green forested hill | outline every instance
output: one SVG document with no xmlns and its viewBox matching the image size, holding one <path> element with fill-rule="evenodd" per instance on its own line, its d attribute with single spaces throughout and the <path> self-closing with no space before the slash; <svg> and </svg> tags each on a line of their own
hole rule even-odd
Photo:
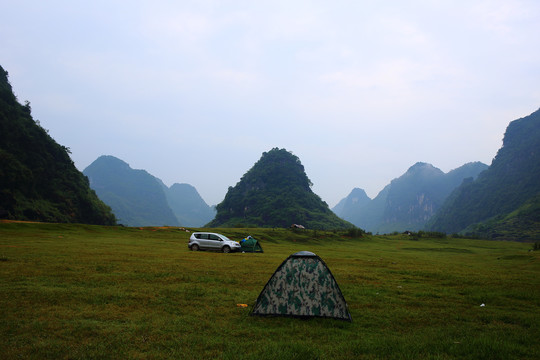
<svg viewBox="0 0 540 360">
<path fill-rule="evenodd" d="M 9 219 L 54 222 L 69 222 L 110 225 L 117 223 L 110 208 L 103 203 L 90 188 L 87 178 L 75 167 L 69 155 L 69 149 L 55 142 L 41 126 L 33 120 L 29 102 L 24 105 L 19 104 L 8 81 L 8 74 L 0 65 L 0 216 Z"/>
<path fill-rule="evenodd" d="M 338 218 L 319 197 L 311 189 L 312 184 L 305 173 L 304 168 L 298 157 L 284 149 L 275 148 L 263 154 L 261 158 L 241 179 L 234 187 L 230 187 L 222 203 L 218 204 L 216 218 L 207 226 L 216 227 L 252 226 L 265 227 L 287 227 L 293 224 L 300 224 L 313 229 L 332 229 L 353 227 L 350 223 Z"/>
<path fill-rule="evenodd" d="M 481 236 L 494 237 L 504 237 L 517 240 L 521 239 L 523 234 L 540 234 L 540 219 L 538 209 L 540 197 L 540 109 L 528 116 L 511 122 L 507 128 L 503 142 L 503 147 L 499 150 L 490 167 L 478 177 L 477 181 L 468 181 L 453 192 L 444 205 L 430 223 L 428 228 L 435 231 L 454 232 L 471 231 Z"/>
<path fill-rule="evenodd" d="M 540 233 L 540 194 L 526 201 L 526 202 L 518 208 L 510 213 L 497 216 L 483 223 L 473 224 L 463 231 L 466 234 L 478 236 L 485 238 L 497 240 L 535 241 L 538 241 Z"/>
</svg>

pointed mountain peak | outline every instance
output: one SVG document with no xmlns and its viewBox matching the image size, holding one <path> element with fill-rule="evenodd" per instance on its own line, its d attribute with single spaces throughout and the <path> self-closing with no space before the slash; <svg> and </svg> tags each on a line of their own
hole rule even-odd
<svg viewBox="0 0 540 360">
<path fill-rule="evenodd" d="M 111 155 L 103 155 L 99 157 L 93 162 L 93 163 L 88 166 L 88 168 L 93 167 L 101 167 L 106 166 L 112 168 L 121 169 L 126 170 L 131 169 L 128 163 L 118 158 Z"/>
<path fill-rule="evenodd" d="M 308 190 L 313 185 L 307 176 L 299 158 L 285 149 L 273 148 L 272 150 L 263 153 L 261 157 L 247 173 L 242 177 L 241 181 L 252 183 L 258 183 L 264 186 L 268 185 L 277 190 L 284 186 L 290 186 L 294 184 Z M 268 175 L 272 175 L 271 179 Z"/>
<path fill-rule="evenodd" d="M 321 228 L 332 229 L 352 227 L 352 225 L 338 218 L 318 196 L 311 191 L 312 184 L 305 172 L 299 158 L 287 150 L 275 148 L 267 152 L 264 152 L 261 157 L 234 187 L 230 187 L 223 201 L 217 205 L 217 214 L 215 218 L 208 226 L 213 227 L 219 227 L 236 226 L 240 224 L 244 226 L 273 227 L 288 227 L 292 224 L 301 224 L 309 228 Z"/>
<path fill-rule="evenodd" d="M 371 200 L 367 194 L 366 193 L 364 189 L 358 188 L 354 188 L 348 196 L 348 198 L 355 198 L 365 200 L 363 199 Z"/>
<path fill-rule="evenodd" d="M 435 167 L 431 164 L 423 162 L 417 162 L 417 163 L 410 167 L 407 171 L 402 177 L 405 176 L 405 177 L 410 176 L 419 176 L 423 177 L 428 176 L 439 176 L 444 175 L 444 172 L 438 168 Z"/>
<path fill-rule="evenodd" d="M 431 164 L 423 162 L 418 162 L 416 163 L 408 169 L 408 173 L 410 171 L 416 171 L 430 169 L 428 170 L 436 169 L 438 169 Z"/>
</svg>

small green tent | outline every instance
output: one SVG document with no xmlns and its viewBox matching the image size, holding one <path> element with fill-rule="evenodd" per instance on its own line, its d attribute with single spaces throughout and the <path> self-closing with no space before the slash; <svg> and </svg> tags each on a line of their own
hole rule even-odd
<svg viewBox="0 0 540 360">
<path fill-rule="evenodd" d="M 306 251 L 302 251 L 291 255 L 280 265 L 262 290 L 250 314 L 263 316 L 267 315 L 307 317 L 326 317 L 352 321 L 347 304 L 335 279 L 322 259 L 314 253 Z"/>
<path fill-rule="evenodd" d="M 264 251 L 263 250 L 258 240 L 257 240 L 251 236 L 247 236 L 246 238 L 240 241 L 241 249 L 240 251 L 245 252 L 258 252 L 262 253 Z"/>
</svg>

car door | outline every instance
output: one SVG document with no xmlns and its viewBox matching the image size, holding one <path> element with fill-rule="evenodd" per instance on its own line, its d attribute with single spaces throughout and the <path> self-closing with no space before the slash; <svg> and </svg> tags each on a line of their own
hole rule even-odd
<svg viewBox="0 0 540 360">
<path fill-rule="evenodd" d="M 208 234 L 203 233 L 198 236 L 197 236 L 199 244 L 201 249 L 209 249 L 210 247 L 210 241 L 208 238 Z"/>
<path fill-rule="evenodd" d="M 208 239 L 209 247 L 214 250 L 218 250 L 221 249 L 222 243 L 222 239 L 217 236 L 218 235 L 212 234 L 208 234 L 209 240 Z"/>
</svg>

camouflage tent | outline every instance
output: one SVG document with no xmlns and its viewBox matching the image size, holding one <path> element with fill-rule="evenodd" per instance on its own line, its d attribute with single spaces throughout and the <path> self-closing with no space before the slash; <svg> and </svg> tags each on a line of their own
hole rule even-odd
<svg viewBox="0 0 540 360">
<path fill-rule="evenodd" d="M 330 271 L 322 259 L 315 254 L 307 251 L 302 251 L 289 256 L 277 269 L 260 294 L 250 315 L 266 315 L 312 317 L 328 317 L 351 321 L 351 317 L 345 300 L 338 285 Z"/>
</svg>

